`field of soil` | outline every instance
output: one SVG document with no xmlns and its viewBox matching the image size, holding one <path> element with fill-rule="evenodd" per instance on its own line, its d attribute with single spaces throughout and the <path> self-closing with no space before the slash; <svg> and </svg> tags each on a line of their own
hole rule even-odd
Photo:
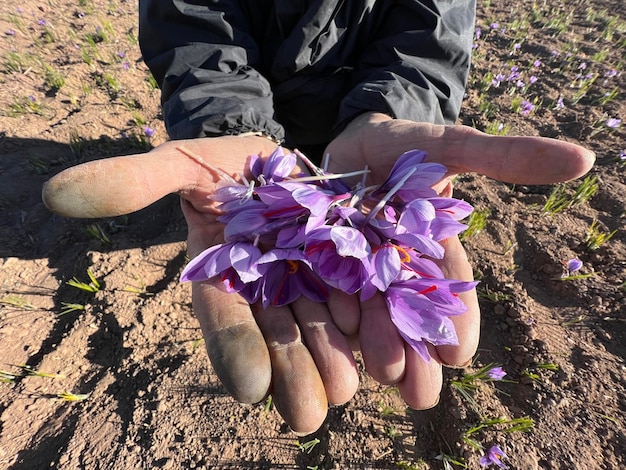
<svg viewBox="0 0 626 470">
<path fill-rule="evenodd" d="M 270 403 L 240 405 L 227 395 L 210 366 L 191 307 L 190 286 L 178 282 L 186 257 L 186 227 L 174 194 L 137 213 L 112 219 L 71 220 L 52 215 L 41 203 L 41 185 L 60 170 L 90 160 L 143 152 L 167 140 L 160 114 L 159 93 L 143 64 L 137 43 L 137 2 L 118 0 L 24 0 L 0 5 L 0 469 L 22 470 L 55 469 L 333 468 L 476 469 L 484 450 L 496 444 L 509 456 L 504 462 L 512 469 L 626 469 L 626 7 L 623 1 L 593 0 L 479 1 L 473 67 L 460 122 L 490 133 L 545 136 L 580 143 L 597 153 L 597 163 L 587 178 L 557 186 L 512 186 L 477 175 L 464 175 L 457 180 L 455 197 L 471 202 L 485 223 L 463 240 L 477 275 L 483 317 L 481 342 L 473 364 L 465 370 L 447 370 L 440 404 L 428 411 L 407 410 L 396 389 L 379 385 L 362 372 L 359 393 L 346 405 L 331 408 L 322 429 L 309 436 L 293 435 Z M 501 366 L 508 373 L 503 381 L 491 382 L 470 376 L 484 366 Z M 581 259 L 583 267 L 565 280 L 567 260 Z M 100 287 L 91 292 L 67 284 L 73 279 L 94 287 L 89 272 Z M 547 210 L 554 199 L 563 203 L 562 211 Z"/>
</svg>

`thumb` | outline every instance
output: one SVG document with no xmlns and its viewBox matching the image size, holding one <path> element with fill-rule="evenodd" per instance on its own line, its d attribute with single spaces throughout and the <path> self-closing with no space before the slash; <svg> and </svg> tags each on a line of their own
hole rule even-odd
<svg viewBox="0 0 626 470">
<path fill-rule="evenodd" d="M 218 167 L 231 174 L 243 171 L 248 155 L 264 153 L 268 154 L 276 148 L 276 144 L 263 137 L 251 136 L 243 137 L 227 136 L 167 142 L 144 154 L 110 158 L 86 163 L 64 170 L 44 184 L 42 195 L 44 203 L 52 212 L 65 217 L 88 218 L 110 217 L 130 213 L 144 208 L 168 194 L 176 192 L 188 193 L 198 189 L 209 193 L 220 178 Z"/>
<path fill-rule="evenodd" d="M 63 171 L 44 184 L 42 194 L 44 204 L 54 213 L 67 217 L 87 218 L 108 217 L 130 213 L 143 208 L 172 192 L 179 190 L 185 184 L 180 170 L 182 166 L 192 163 L 165 152 L 152 152 L 145 154 L 103 159 L 82 164 Z"/>
<path fill-rule="evenodd" d="M 581 146 L 560 140 L 531 136 L 491 136 L 467 127 L 440 127 L 441 137 L 446 142 L 445 163 L 453 173 L 475 172 L 505 182 L 521 184 L 551 184 L 575 179 L 587 173 L 595 163 L 595 153 Z"/>
</svg>

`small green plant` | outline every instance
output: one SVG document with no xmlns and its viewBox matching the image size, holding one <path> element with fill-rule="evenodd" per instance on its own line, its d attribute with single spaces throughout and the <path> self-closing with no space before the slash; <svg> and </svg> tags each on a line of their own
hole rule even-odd
<svg viewBox="0 0 626 470">
<path fill-rule="evenodd" d="M 463 240 L 476 235 L 485 229 L 487 225 L 487 221 L 492 212 L 488 208 L 483 210 L 474 210 L 469 216 L 466 221 L 467 227 L 465 231 L 460 234 L 460 239 Z"/>
<path fill-rule="evenodd" d="M 78 289 L 82 290 L 86 292 L 94 293 L 99 292 L 101 286 L 90 269 L 88 269 L 87 274 L 90 280 L 89 284 L 80 281 L 75 277 L 68 281 L 67 284 Z"/>
<path fill-rule="evenodd" d="M 594 220 L 589 227 L 586 234 L 584 241 L 584 245 L 590 250 L 595 250 L 599 249 L 602 245 L 609 241 L 617 232 L 617 230 L 610 232 L 606 232 L 599 228 L 598 221 Z"/>
<path fill-rule="evenodd" d="M 310 454 L 315 447 L 316 445 L 320 443 L 320 439 L 316 438 L 309 441 L 302 443 L 299 441 L 295 441 L 294 445 L 295 444 L 301 452 L 308 454 Z"/>
<path fill-rule="evenodd" d="M 17 375 L 14 374 L 10 372 L 2 370 L 0 370 L 0 382 L 5 383 L 9 383 L 13 384 L 17 378 Z"/>
<path fill-rule="evenodd" d="M 11 294 L 0 298 L 0 304 L 9 306 L 20 309 L 31 310 L 35 309 L 36 307 L 22 297 L 15 295 Z"/>
<path fill-rule="evenodd" d="M 61 392 L 56 395 L 56 397 L 64 401 L 72 402 L 83 401 L 89 398 L 89 394 L 75 394 L 71 392 L 68 392 L 64 391 L 66 392 Z"/>
<path fill-rule="evenodd" d="M 83 311 L 85 310 L 85 306 L 81 304 L 61 302 L 61 310 L 58 315 L 58 316 L 62 316 L 76 311 Z"/>
<path fill-rule="evenodd" d="M 478 298 L 488 301 L 492 303 L 498 303 L 511 301 L 514 298 L 511 296 L 513 295 L 498 291 L 493 291 L 485 284 L 483 288 L 482 285 L 477 291 Z"/>
<path fill-rule="evenodd" d="M 480 386 L 480 382 L 492 382 L 501 380 L 493 376 L 492 371 L 501 369 L 498 365 L 491 363 L 480 368 L 476 371 L 471 373 L 464 373 L 460 379 L 450 380 L 450 386 L 455 390 L 470 404 L 471 408 L 479 414 L 479 407 L 473 396 Z"/>
<path fill-rule="evenodd" d="M 599 186 L 596 176 L 590 175 L 583 180 L 577 188 L 572 196 L 568 196 L 565 185 L 558 185 L 554 187 L 541 211 L 554 214 L 569 208 L 586 202 L 597 193 Z"/>
<path fill-rule="evenodd" d="M 509 126 L 497 121 L 492 121 L 485 127 L 485 133 L 492 135 L 499 135 L 501 136 L 508 135 L 510 131 L 510 126 Z"/>
<path fill-rule="evenodd" d="M 531 432 L 534 428 L 534 422 L 532 418 L 528 417 L 509 419 L 501 417 L 483 420 L 483 421 L 465 431 L 462 436 L 462 440 L 468 445 L 481 451 L 483 447 L 473 436 L 474 434 L 483 429 L 492 427 L 496 427 L 501 432 L 507 433 L 520 432 Z"/>
<path fill-rule="evenodd" d="M 62 74 L 51 67 L 50 65 L 46 64 L 44 74 L 44 87 L 48 93 L 55 94 L 64 86 L 65 82 L 65 78 Z"/>
<path fill-rule="evenodd" d="M 12 104 L 11 102 L 8 108 L 7 115 L 10 117 L 19 117 L 19 116 L 31 113 L 36 115 L 43 116 L 45 108 L 33 95 L 25 97 L 16 97 Z"/>
<path fill-rule="evenodd" d="M 64 376 L 60 374 L 43 372 L 34 369 L 30 366 L 25 364 L 21 364 L 18 366 L 22 371 L 22 375 L 25 375 L 46 378 L 64 378 Z"/>
<path fill-rule="evenodd" d="M 454 470 L 453 464 L 462 468 L 468 468 L 468 466 L 465 462 L 464 458 L 450 455 L 442 453 L 436 456 L 435 459 L 442 461 L 444 470 Z"/>
<path fill-rule="evenodd" d="M 83 228 L 83 231 L 89 236 L 100 241 L 105 244 L 110 244 L 111 240 L 110 239 L 98 222 L 87 226 Z"/>
<path fill-rule="evenodd" d="M 402 432 L 396 428 L 397 427 L 390 425 L 392 426 L 389 426 L 385 427 L 385 433 L 388 437 L 392 439 L 392 440 L 398 437 L 402 436 Z"/>
</svg>

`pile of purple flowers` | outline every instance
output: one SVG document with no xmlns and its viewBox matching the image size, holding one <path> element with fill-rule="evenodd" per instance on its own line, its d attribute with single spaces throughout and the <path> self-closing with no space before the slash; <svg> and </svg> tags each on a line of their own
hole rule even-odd
<svg viewBox="0 0 626 470">
<path fill-rule="evenodd" d="M 349 175 L 331 174 L 317 167 L 301 154 L 295 154 L 279 148 L 265 160 L 253 155 L 250 164 L 253 181 L 223 180 L 212 196 L 222 212 L 218 220 L 225 225 L 225 243 L 208 248 L 189 263 L 182 273 L 181 281 L 202 281 L 218 276 L 227 292 L 239 293 L 250 303 L 261 301 L 264 307 L 288 305 L 302 295 L 316 302 L 325 302 L 334 288 L 349 294 L 358 294 L 363 301 L 380 292 L 384 296 L 393 322 L 401 335 L 427 362 L 430 358 L 426 345 L 459 344 L 451 318 L 467 310 L 456 294 L 472 289 L 476 283 L 447 279 L 434 261 L 444 257 L 444 247 L 438 242 L 464 231 L 466 226 L 458 221 L 472 213 L 472 207 L 464 201 L 441 197 L 430 187 L 444 177 L 447 169 L 441 164 L 423 162 L 428 154 L 414 149 L 400 156 L 383 185 L 365 186 L 366 170 L 361 171 L 364 180 L 350 188 L 342 179 Z M 314 175 L 291 177 L 299 157 Z"/>
</svg>

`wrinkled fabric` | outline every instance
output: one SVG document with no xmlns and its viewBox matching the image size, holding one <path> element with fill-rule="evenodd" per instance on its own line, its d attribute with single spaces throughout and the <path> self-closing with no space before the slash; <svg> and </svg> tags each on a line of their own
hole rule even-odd
<svg viewBox="0 0 626 470">
<path fill-rule="evenodd" d="M 291 0 L 140 0 L 139 40 L 144 59 L 162 89 L 163 116 L 169 136 L 174 139 L 214 136 L 260 131 L 290 147 L 321 149 L 356 116 L 367 111 L 381 112 L 396 118 L 450 125 L 458 118 L 470 62 L 476 0 Z"/>
</svg>

